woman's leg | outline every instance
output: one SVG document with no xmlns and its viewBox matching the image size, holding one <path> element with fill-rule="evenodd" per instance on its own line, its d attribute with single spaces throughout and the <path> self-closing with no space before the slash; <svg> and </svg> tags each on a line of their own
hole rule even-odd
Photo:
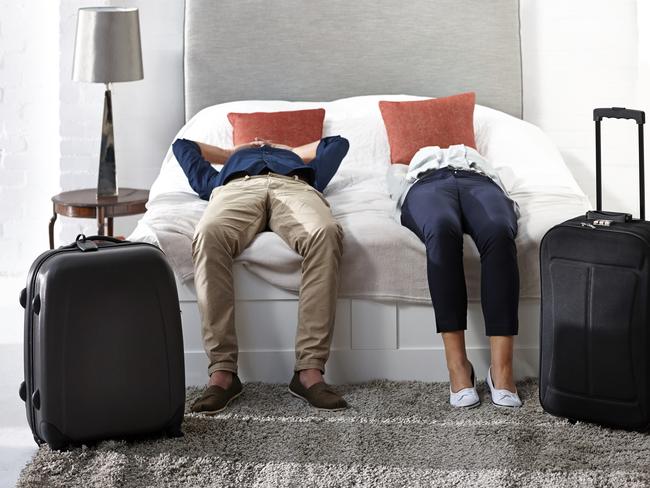
<svg viewBox="0 0 650 488">
<path fill-rule="evenodd" d="M 516 388 L 514 381 L 513 367 L 512 360 L 513 356 L 514 336 L 490 336 L 491 358 L 491 374 L 494 385 L 497 389 L 505 389 L 514 392 Z"/>
<path fill-rule="evenodd" d="M 492 358 L 492 380 L 496 388 L 514 391 L 512 358 L 514 338 L 518 331 L 519 276 L 515 240 L 517 229 L 517 220 L 512 203 L 498 186 L 485 176 L 463 172 L 457 179 L 460 191 L 460 199 L 463 212 L 463 225 L 465 230 L 474 240 L 481 256 L 481 300 L 487 334 L 490 338 Z"/>
<path fill-rule="evenodd" d="M 445 349 L 445 354 L 452 392 L 457 392 L 461 390 L 472 386 L 471 375 L 471 366 L 466 354 L 464 330 L 449 332 L 441 332 Z"/>
<path fill-rule="evenodd" d="M 465 351 L 464 334 L 467 322 L 467 299 L 462 258 L 463 246 L 461 216 L 457 189 L 450 172 L 445 170 L 433 176 L 420 181 L 411 188 L 402 207 L 402 224 L 415 233 L 425 243 L 427 259 L 427 273 L 433 307 L 435 311 L 436 329 L 443 337 L 448 368 L 453 392 L 471 386 L 470 367 Z"/>
</svg>

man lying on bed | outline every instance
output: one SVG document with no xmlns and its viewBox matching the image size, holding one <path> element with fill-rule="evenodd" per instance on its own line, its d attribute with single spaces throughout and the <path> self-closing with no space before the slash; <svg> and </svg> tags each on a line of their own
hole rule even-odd
<svg viewBox="0 0 650 488">
<path fill-rule="evenodd" d="M 303 257 L 302 278 L 299 301 L 295 372 L 289 386 L 290 392 L 320 409 L 337 410 L 348 407 L 346 401 L 323 381 L 324 366 L 328 358 L 334 323 L 342 245 L 342 229 L 333 217 L 327 202 L 321 194 L 336 172 L 349 147 L 348 140 L 336 135 L 303 146 L 293 148 L 259 140 L 228 149 L 181 139 L 174 141 L 173 151 L 194 190 L 209 203 L 195 231 L 192 247 L 197 297 L 202 319 L 202 334 L 205 349 L 209 359 L 209 384 L 203 394 L 192 406 L 192 411 L 213 414 L 222 410 L 242 392 L 242 386 L 237 374 L 238 349 L 234 319 L 234 300 L 232 267 L 233 259 L 245 249 L 258 233 L 268 229 L 276 233 L 293 249 Z M 225 164 L 220 172 L 215 170 L 210 163 Z"/>
</svg>

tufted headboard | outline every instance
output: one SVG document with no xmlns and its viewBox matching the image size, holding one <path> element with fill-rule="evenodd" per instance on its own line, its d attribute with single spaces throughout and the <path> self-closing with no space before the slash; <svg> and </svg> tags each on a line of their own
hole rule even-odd
<svg viewBox="0 0 650 488">
<path fill-rule="evenodd" d="M 326 101 L 349 96 L 377 94 L 408 94 L 439 97 L 466 91 L 476 91 L 478 103 L 522 117 L 522 99 L 519 0 L 185 0 L 184 88 L 186 121 L 205 106 L 229 101 L 247 99 L 315 100 Z"/>
</svg>

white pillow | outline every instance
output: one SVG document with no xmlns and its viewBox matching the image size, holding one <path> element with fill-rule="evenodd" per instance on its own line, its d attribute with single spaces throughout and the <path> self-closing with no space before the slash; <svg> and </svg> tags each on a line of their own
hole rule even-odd
<svg viewBox="0 0 650 488">
<path fill-rule="evenodd" d="M 373 95 L 347 98 L 336 100 L 327 104 L 327 108 L 324 131 L 326 135 L 340 135 L 348 139 L 350 146 L 349 151 L 336 174 L 325 191 L 325 195 L 344 189 L 362 188 L 365 192 L 371 189 L 387 192 L 385 175 L 390 165 L 390 149 L 387 134 L 379 108 L 378 101 L 383 100 L 399 101 L 414 100 L 424 98 L 405 95 Z"/>
<path fill-rule="evenodd" d="M 585 196 L 571 173 L 554 143 L 539 127 L 499 111 L 486 107 L 477 105 L 474 114 L 475 139 L 480 153 L 490 161 L 502 180 L 507 191 L 512 194 L 546 192 L 573 194 Z"/>
</svg>

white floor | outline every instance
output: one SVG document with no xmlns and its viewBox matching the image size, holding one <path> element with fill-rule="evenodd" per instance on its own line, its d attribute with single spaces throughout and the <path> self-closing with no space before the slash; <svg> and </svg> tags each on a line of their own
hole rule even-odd
<svg viewBox="0 0 650 488">
<path fill-rule="evenodd" d="M 23 376 L 22 344 L 0 344 L 0 396 L 0 488 L 7 488 L 14 487 L 18 478 L 20 471 L 36 452 L 37 448 L 27 424 L 24 404 L 18 395 L 18 388 Z"/>
<path fill-rule="evenodd" d="M 29 429 L 24 427 L 9 428 L 2 427 L 0 430 L 0 487 L 5 488 L 14 488 L 21 470 L 32 457 L 37 449 Z"/>
</svg>

